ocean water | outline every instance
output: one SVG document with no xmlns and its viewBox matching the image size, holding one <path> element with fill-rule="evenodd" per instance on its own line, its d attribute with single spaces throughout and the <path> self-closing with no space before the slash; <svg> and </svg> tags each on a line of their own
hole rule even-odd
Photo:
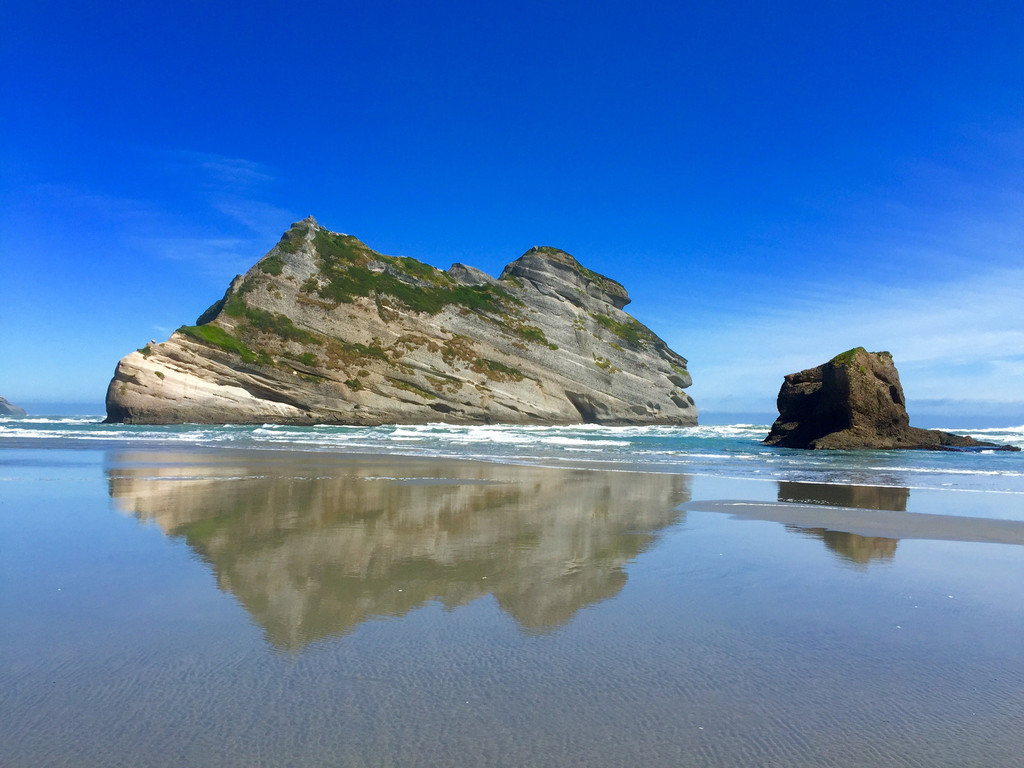
<svg viewBox="0 0 1024 768">
<path fill-rule="evenodd" d="M 740 479 L 752 479 L 1024 493 L 1024 461 L 1021 454 L 991 451 L 965 452 L 891 451 L 809 452 L 761 446 L 770 425 L 746 424 L 689 427 L 511 426 L 456 426 L 440 424 L 371 427 L 251 425 L 193 425 L 151 426 L 102 424 L 100 414 L 0 420 L 0 444 L 22 447 L 84 447 L 101 448 L 129 446 L 268 449 L 474 459 L 501 462 L 685 473 Z M 953 427 L 945 431 L 970 435 L 991 442 L 1024 448 L 1024 426 L 970 430 Z"/>
<path fill-rule="evenodd" d="M 170 427 L 103 425 L 89 414 L 0 421 L 0 765 L 13 768 L 104 766 L 712 766 L 1017 768 L 1024 753 L 1024 453 L 803 452 L 761 447 L 767 425 L 661 428 L 400 426 L 374 428 L 186 425 Z M 1024 427 L 973 432 L 996 442 L 1024 445 Z"/>
</svg>

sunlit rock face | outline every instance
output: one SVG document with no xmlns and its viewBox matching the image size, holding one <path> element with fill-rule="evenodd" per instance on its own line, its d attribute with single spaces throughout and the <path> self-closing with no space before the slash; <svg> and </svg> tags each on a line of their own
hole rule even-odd
<svg viewBox="0 0 1024 768">
<path fill-rule="evenodd" d="M 398 473 L 395 464 L 379 460 L 339 460 L 306 454 L 298 460 L 181 456 L 119 455 L 108 473 L 110 494 L 119 508 L 158 525 L 168 536 L 181 537 L 214 571 L 221 588 L 235 595 L 277 648 L 297 649 L 317 639 L 345 634 L 360 623 L 377 616 L 398 616 L 433 600 L 453 608 L 490 594 L 524 631 L 544 632 L 568 622 L 581 608 L 616 595 L 626 582 L 625 565 L 651 544 L 660 530 L 681 518 L 675 507 L 689 499 L 688 476 L 599 472 L 403 459 Z"/>
<path fill-rule="evenodd" d="M 849 350 L 816 367 L 786 375 L 777 398 L 779 414 L 764 442 L 768 445 L 804 449 L 887 449 L 967 450 L 980 448 L 1018 452 L 1017 447 L 999 445 L 941 431 L 911 427 L 902 386 L 890 352 L 867 352 L 862 346 Z"/>
<path fill-rule="evenodd" d="M 498 279 L 458 263 L 445 272 L 411 258 L 381 255 L 352 236 L 328 231 L 311 217 L 298 223 L 191 326 L 182 326 L 165 343 L 152 342 L 119 361 L 106 398 L 108 421 L 134 423 L 331 423 L 372 425 L 388 423 L 697 424 L 697 409 L 685 390 L 692 382 L 686 359 L 622 309 L 630 301 L 624 286 L 581 265 L 574 257 L 556 248 L 534 247 L 506 268 Z"/>
</svg>

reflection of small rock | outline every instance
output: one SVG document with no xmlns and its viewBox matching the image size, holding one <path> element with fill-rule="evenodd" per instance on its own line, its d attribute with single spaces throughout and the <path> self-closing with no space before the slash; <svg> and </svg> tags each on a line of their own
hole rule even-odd
<svg viewBox="0 0 1024 768">
<path fill-rule="evenodd" d="M 822 504 L 832 506 L 882 510 L 905 511 L 910 494 L 910 489 L 901 487 L 867 486 L 811 483 L 779 481 L 778 498 L 779 502 Z"/>
<path fill-rule="evenodd" d="M 882 537 L 866 537 L 851 533 L 820 528 L 802 528 L 797 526 L 787 525 L 788 530 L 822 540 L 828 548 L 843 558 L 863 566 L 873 560 L 893 560 L 900 540 Z"/>
</svg>

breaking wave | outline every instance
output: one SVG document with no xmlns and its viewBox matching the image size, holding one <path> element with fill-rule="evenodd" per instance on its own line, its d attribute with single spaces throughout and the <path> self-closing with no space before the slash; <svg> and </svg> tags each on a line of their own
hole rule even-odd
<svg viewBox="0 0 1024 768">
<path fill-rule="evenodd" d="M 529 426 L 428 424 L 367 427 L 354 426 L 226 425 L 142 425 L 102 424 L 100 416 L 0 418 L 0 448 L 66 448 L 85 447 L 119 450 L 142 447 L 182 446 L 366 453 L 473 459 L 492 461 L 712 475 L 724 477 L 770 479 L 1024 493 L 1024 454 L 998 453 L 937 453 L 917 451 L 805 452 L 762 446 L 768 425 L 743 424 L 684 427 L 654 426 L 607 427 L 591 425 Z M 1024 426 L 973 430 L 946 430 L 983 436 L 988 440 L 1024 447 Z"/>
</svg>

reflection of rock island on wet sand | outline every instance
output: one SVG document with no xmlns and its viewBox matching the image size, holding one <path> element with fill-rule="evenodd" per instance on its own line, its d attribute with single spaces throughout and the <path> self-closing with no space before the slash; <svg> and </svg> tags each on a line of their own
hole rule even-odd
<svg viewBox="0 0 1024 768">
<path fill-rule="evenodd" d="M 681 508 L 688 510 L 724 513 L 740 519 L 782 522 L 788 530 L 822 540 L 828 548 L 845 560 L 862 565 L 875 560 L 892 560 L 900 539 L 920 539 L 1024 545 L 1024 521 L 925 513 L 906 511 L 910 490 L 905 488 L 818 484 L 797 482 L 779 482 L 778 502 L 764 502 L 733 500 L 708 500 L 685 503 Z"/>
<path fill-rule="evenodd" d="M 778 481 L 778 501 L 783 502 L 827 505 L 827 506 L 877 510 L 906 511 L 910 493 L 908 488 L 898 487 L 828 484 Z"/>
<path fill-rule="evenodd" d="M 910 492 L 908 488 L 896 487 L 822 484 L 778 481 L 778 501 L 785 503 L 820 504 L 829 506 L 877 510 L 906 511 Z M 894 559 L 899 539 L 879 536 L 864 536 L 849 532 L 819 527 L 811 528 L 787 525 L 787 529 L 797 533 L 819 539 L 832 551 L 845 560 L 860 565 L 866 565 L 875 560 L 887 561 Z"/>
<path fill-rule="evenodd" d="M 787 530 L 821 540 L 828 548 L 843 559 L 858 565 L 865 565 L 875 560 L 893 560 L 899 540 L 885 537 L 869 537 L 841 531 L 836 531 L 823 528 L 806 528 L 793 525 L 786 525 Z"/>
<path fill-rule="evenodd" d="M 626 581 L 625 564 L 651 544 L 657 531 L 679 519 L 678 505 L 689 499 L 689 477 L 679 475 L 581 471 L 463 462 L 334 457 L 325 455 L 240 452 L 236 454 L 117 454 L 108 470 L 110 494 L 119 508 L 156 523 L 168 536 L 181 536 L 213 568 L 221 588 L 232 592 L 265 631 L 268 640 L 278 648 L 295 649 L 320 638 L 343 634 L 375 615 L 399 616 L 431 600 L 452 608 L 489 594 L 526 629 L 539 632 L 564 624 L 581 608 L 617 594 Z"/>
</svg>

